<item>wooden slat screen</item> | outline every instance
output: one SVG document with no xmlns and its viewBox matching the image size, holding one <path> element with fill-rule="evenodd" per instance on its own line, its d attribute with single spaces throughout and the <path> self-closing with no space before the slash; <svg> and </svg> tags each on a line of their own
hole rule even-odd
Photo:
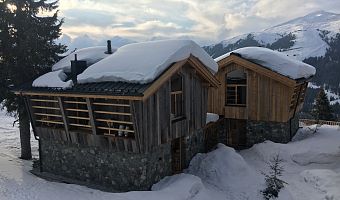
<svg viewBox="0 0 340 200">
<path fill-rule="evenodd" d="M 77 130 L 79 129 L 83 131 L 92 131 L 90 121 L 89 114 L 85 98 L 75 97 L 70 97 L 66 98 L 63 98 L 63 103 L 66 115 L 70 128 L 70 130 Z"/>
<path fill-rule="evenodd" d="M 63 127 L 63 123 L 62 116 L 57 98 L 53 97 L 41 96 L 34 96 L 36 97 L 30 99 L 32 107 L 33 114 L 36 121 L 37 126 L 47 127 L 54 128 L 61 128 Z"/>
<path fill-rule="evenodd" d="M 86 98 L 80 97 L 61 97 L 62 106 L 60 106 L 57 97 L 33 96 L 30 100 L 38 127 L 60 128 L 64 128 L 63 116 L 60 109 L 63 108 L 66 116 L 68 127 L 70 131 L 80 131 L 102 135 L 117 137 L 134 138 L 134 126 L 132 121 L 132 117 L 129 100 L 103 99 L 90 99 L 94 122 L 91 124 L 91 119 Z M 93 123 L 95 126 L 91 127 Z"/>
<path fill-rule="evenodd" d="M 132 117 L 129 100 L 124 100 L 102 99 L 94 99 L 92 103 L 95 117 L 96 124 L 97 124 L 98 133 L 110 136 L 121 137 L 134 137 L 134 129 L 132 121 Z"/>
</svg>

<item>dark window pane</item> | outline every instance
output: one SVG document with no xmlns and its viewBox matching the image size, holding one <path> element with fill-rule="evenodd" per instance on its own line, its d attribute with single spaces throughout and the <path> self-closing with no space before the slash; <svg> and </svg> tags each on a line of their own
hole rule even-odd
<svg viewBox="0 0 340 200">
<path fill-rule="evenodd" d="M 236 104 L 236 87 L 227 87 L 226 95 L 227 99 L 227 104 Z"/>
<path fill-rule="evenodd" d="M 246 104 L 246 86 L 238 86 L 237 91 L 237 104 Z"/>
<path fill-rule="evenodd" d="M 178 74 L 177 74 L 173 76 L 171 80 L 171 92 L 178 91 L 182 91 L 182 76 Z"/>
</svg>

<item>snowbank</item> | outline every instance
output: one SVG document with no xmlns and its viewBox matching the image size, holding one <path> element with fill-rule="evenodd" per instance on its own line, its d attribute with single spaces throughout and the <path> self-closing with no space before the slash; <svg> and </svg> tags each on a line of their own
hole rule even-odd
<svg viewBox="0 0 340 200">
<path fill-rule="evenodd" d="M 131 44 L 121 47 L 112 55 L 94 64 L 86 69 L 83 73 L 78 76 L 78 83 L 84 83 L 110 81 L 136 82 L 141 83 L 149 83 L 155 79 L 168 68 L 171 64 L 185 59 L 192 55 L 196 57 L 205 65 L 213 71 L 217 71 L 218 67 L 217 63 L 200 47 L 194 42 L 190 40 L 164 40 L 162 41 L 155 41 Z"/>
<path fill-rule="evenodd" d="M 62 71 L 64 70 L 59 70 L 57 71 L 53 71 L 45 74 L 39 77 L 33 81 L 32 86 L 35 87 L 56 87 L 65 89 L 73 86 L 73 84 L 72 80 L 67 81 L 65 82 L 66 78 L 67 80 L 67 75 Z"/>
<path fill-rule="evenodd" d="M 300 173 L 300 175 L 307 184 L 309 184 L 317 190 L 324 194 L 323 196 L 324 198 L 323 199 L 335 200 L 340 199 L 339 184 L 340 186 L 340 174 L 328 169 L 314 169 L 312 170 L 306 170 Z"/>
<path fill-rule="evenodd" d="M 206 124 L 211 123 L 209 122 L 214 122 L 218 121 L 219 117 L 219 115 L 214 113 L 207 113 L 206 120 Z"/>
<path fill-rule="evenodd" d="M 74 52 L 70 54 L 52 66 L 52 71 L 55 71 L 63 69 L 64 72 L 70 72 L 71 70 L 71 61 L 73 61 L 75 57 L 75 54 L 77 54 L 77 59 L 80 60 L 86 61 L 88 66 L 89 66 L 111 55 L 112 54 L 106 54 L 107 48 L 106 46 L 98 46 L 96 47 L 92 47 L 84 48 L 77 50 Z M 114 48 L 112 48 L 112 51 L 114 52 L 117 50 Z"/>
<path fill-rule="evenodd" d="M 192 160 L 188 169 L 184 173 L 166 177 L 152 187 L 152 191 L 139 191 L 123 193 L 108 193 L 78 185 L 52 182 L 37 177 L 30 173 L 32 166 L 32 161 L 25 161 L 18 159 L 20 152 L 19 128 L 11 126 L 15 119 L 7 116 L 0 109 L 0 165 L 0 199 L 15 200 L 36 199 L 34 200 L 85 199 L 112 200 L 130 200 L 134 199 L 147 200 L 176 200 L 180 199 L 187 200 L 205 200 L 209 199 L 224 200 L 263 200 L 260 191 L 265 188 L 263 175 L 259 172 L 268 173 L 267 161 L 279 152 L 283 161 L 284 170 L 282 179 L 289 184 L 280 192 L 278 200 L 293 200 L 330 199 L 335 200 L 340 199 L 339 185 L 340 181 L 340 158 L 334 159 L 328 163 L 316 162 L 318 163 L 308 162 L 303 166 L 291 159 L 294 155 L 309 152 L 316 157 L 325 153 L 334 155 L 339 154 L 340 146 L 340 133 L 335 126 L 321 126 L 318 131 L 314 134 L 306 128 L 299 131 L 293 141 L 287 144 L 279 144 L 268 141 L 254 146 L 249 149 L 238 152 L 219 143 L 216 150 L 208 153 L 196 155 Z M 32 136 L 33 152 L 35 158 L 38 151 L 38 145 Z"/>
<path fill-rule="evenodd" d="M 223 55 L 215 59 L 216 63 L 217 62 L 229 56 L 232 52 L 240 54 L 243 58 L 267 68 L 280 74 L 288 77 L 294 79 L 304 78 L 308 78 L 315 75 L 316 69 L 312 66 L 297 60 L 290 58 L 282 53 L 265 48 L 261 47 L 244 47 L 246 48 L 241 48 Z"/>
<path fill-rule="evenodd" d="M 259 172 L 254 171 L 247 163 L 241 155 L 237 153 L 234 149 L 226 146 L 222 144 L 218 144 L 217 149 L 213 151 L 206 154 L 199 154 L 194 157 L 190 163 L 188 170 L 188 173 L 192 174 L 201 178 L 204 182 L 214 186 L 216 188 L 223 191 L 229 197 L 226 199 L 263 199 L 259 193 L 260 188 L 264 181 L 263 177 L 261 176 Z"/>
</svg>

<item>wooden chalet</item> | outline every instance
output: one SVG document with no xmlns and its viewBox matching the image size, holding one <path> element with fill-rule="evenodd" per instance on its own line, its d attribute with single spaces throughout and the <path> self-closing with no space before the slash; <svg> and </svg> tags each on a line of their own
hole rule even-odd
<svg viewBox="0 0 340 200">
<path fill-rule="evenodd" d="M 219 66 L 218 71 L 214 76 L 219 80 L 221 84 L 218 88 L 209 88 L 209 95 L 208 112 L 216 113 L 222 116 L 226 131 L 225 143 L 234 147 L 248 147 L 253 144 L 267 140 L 271 140 L 277 142 L 288 142 L 294 135 L 299 127 L 298 122 L 298 112 L 302 109 L 308 81 L 315 74 L 315 69 L 311 66 L 305 66 L 308 64 L 298 63 L 302 66 L 296 66 L 296 62 L 275 54 L 281 54 L 258 47 L 250 47 L 243 50 L 241 49 L 229 54 L 216 59 Z M 299 76 L 293 78 L 284 72 L 292 70 L 295 72 L 307 70 L 306 77 Z M 262 61 L 260 57 L 255 56 L 251 57 L 251 50 L 255 53 L 264 50 L 264 54 L 268 54 Z M 282 62 L 287 64 L 275 71 L 275 62 L 269 62 L 265 63 L 269 56 L 269 60 Z M 241 53 L 248 51 L 245 57 Z M 262 66 L 264 62 L 266 66 Z M 275 56 L 278 56 L 277 61 Z"/>
<path fill-rule="evenodd" d="M 201 128 L 205 126 L 206 115 L 208 106 L 208 90 L 212 87 L 218 87 L 219 83 L 201 59 L 191 54 L 189 57 L 172 63 L 155 79 L 148 83 L 134 83 L 121 81 L 109 82 L 111 81 L 76 84 L 72 87 L 66 88 L 24 86 L 16 90 L 16 94 L 24 98 L 31 117 L 32 126 L 37 139 L 39 139 L 40 167 L 41 172 L 53 174 L 69 179 L 99 185 L 119 191 L 140 190 L 149 189 L 151 185 L 168 175 L 179 172 L 187 165 L 193 155 L 204 150 L 204 143 Z M 74 61 L 72 65 L 78 65 L 80 61 Z M 137 49 L 139 44 L 133 44 Z"/>
</svg>

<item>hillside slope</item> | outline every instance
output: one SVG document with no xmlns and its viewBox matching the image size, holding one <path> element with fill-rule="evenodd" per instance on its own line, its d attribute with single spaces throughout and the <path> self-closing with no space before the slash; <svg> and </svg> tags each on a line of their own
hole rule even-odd
<svg viewBox="0 0 340 200">
<path fill-rule="evenodd" d="M 299 60 L 303 60 L 310 57 L 317 57 L 325 55 L 326 50 L 329 46 L 326 41 L 329 38 L 334 37 L 336 33 L 340 32 L 340 14 L 338 14 L 322 11 L 318 11 L 309 14 L 303 17 L 298 18 L 264 30 L 259 32 L 254 32 L 242 35 L 222 41 L 219 43 L 204 47 L 207 52 L 214 57 L 217 57 L 235 49 L 247 46 L 262 46 L 285 52 L 287 55 L 296 57 Z"/>
</svg>

